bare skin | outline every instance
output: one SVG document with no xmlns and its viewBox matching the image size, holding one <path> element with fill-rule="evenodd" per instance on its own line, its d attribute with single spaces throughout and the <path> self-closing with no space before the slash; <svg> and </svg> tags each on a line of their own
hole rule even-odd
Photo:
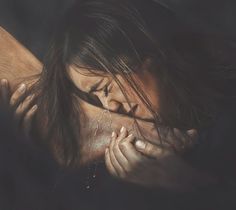
<svg viewBox="0 0 236 210">
<path fill-rule="evenodd" d="M 129 117 L 114 113 L 105 112 L 104 109 L 94 106 L 78 98 L 78 103 L 80 104 L 85 120 L 81 119 L 82 122 L 87 122 L 82 124 L 82 139 L 80 139 L 81 145 L 81 164 L 85 164 L 95 160 L 102 159 L 106 148 L 108 146 L 111 133 L 114 131 L 118 132 L 123 125 L 138 138 L 143 138 L 136 129 L 134 131 L 134 120 Z M 13 92 L 20 86 L 20 83 L 24 82 L 25 77 L 32 76 L 36 74 L 39 74 L 42 68 L 42 64 L 33 55 L 8 33 L 0 27 L 0 46 L 1 44 L 0 53 L 0 78 L 8 79 L 10 91 Z M 152 123 L 144 122 L 146 121 L 139 120 L 138 122 L 144 136 L 152 142 L 159 144 L 159 137 Z M 19 91 L 12 97 L 16 100 L 21 98 L 24 93 Z M 176 147 L 181 147 L 182 143 L 180 145 L 176 145 Z M 26 86 L 30 84 L 25 83 Z M 25 91 L 27 93 L 27 86 Z M 112 118 L 112 124 L 110 124 Z"/>
<path fill-rule="evenodd" d="M 39 60 L 35 58 L 33 54 L 30 52 L 13 37 L 6 31 L 2 28 L 0 26 L 0 77 L 8 80 L 9 81 L 11 90 L 15 90 L 17 86 L 18 85 L 22 82 L 25 81 L 25 77 L 27 77 L 32 76 L 41 72 L 42 66 L 42 65 Z"/>
<path fill-rule="evenodd" d="M 173 191 L 190 191 L 194 190 L 208 181 L 211 180 L 207 174 L 201 173 L 189 166 L 182 160 L 180 156 L 174 153 L 168 148 L 163 148 L 147 141 L 138 140 L 133 144 L 135 137 L 134 135 L 129 133 L 125 127 L 122 127 L 119 133 L 113 132 L 111 136 L 111 142 L 105 153 L 105 161 L 108 171 L 116 178 L 129 182 L 141 185 L 145 187 L 152 188 L 159 187 Z M 185 136 L 176 129 L 167 139 L 175 138 L 185 139 Z M 187 134 L 193 137 L 194 133 L 192 131 Z"/>
<path fill-rule="evenodd" d="M 160 143 L 160 138 L 153 124 L 142 120 L 137 120 L 142 132 L 142 136 L 135 128 L 133 118 L 104 110 L 104 109 L 94 106 L 78 98 L 78 102 L 84 115 L 80 119 L 82 123 L 82 135 L 80 142 L 81 165 L 87 164 L 97 160 L 103 160 L 105 155 L 106 164 L 109 172 L 115 176 L 131 182 L 146 186 L 152 185 L 170 188 L 170 185 L 177 189 L 176 181 L 175 177 L 190 177 L 195 174 L 195 177 L 202 177 L 202 173 L 198 173 L 189 166 L 178 156 L 173 153 L 173 149 L 181 153 L 193 147 L 196 132 L 191 131 L 184 134 L 177 130 L 174 131 L 175 136 L 170 132 L 165 133 L 162 137 L 169 142 L 164 150 L 159 147 Z M 42 68 L 42 64 L 27 50 L 11 36 L 7 32 L 0 28 L 0 43 L 2 47 L 0 51 L 0 78 L 5 78 L 10 82 L 6 86 L 6 80 L 1 80 L 1 95 L 9 95 L 6 90 L 9 86 L 13 94 L 9 100 L 11 106 L 15 108 L 15 112 L 16 118 L 24 118 L 24 128 L 26 132 L 30 129 L 31 120 L 37 110 L 37 105 L 32 103 L 34 96 L 29 96 L 22 101 L 22 96 L 27 93 L 27 84 L 19 85 L 22 82 L 24 82 L 24 77 L 31 76 L 39 73 Z M 124 164 L 121 160 L 131 155 L 134 158 Z M 161 171 L 157 163 L 168 166 L 165 170 Z M 142 148 L 137 142 L 143 142 L 146 146 Z M 132 169 L 132 173 L 127 173 L 127 167 Z M 125 131 L 119 133 L 121 127 L 125 127 Z M 122 162 L 119 164 L 114 164 L 114 160 Z M 131 163 L 136 157 L 136 164 Z M 182 166 L 176 169 L 173 165 Z M 155 175 L 150 178 L 151 171 Z M 148 180 L 151 182 L 145 183 L 143 180 Z M 126 171 L 120 169 L 126 167 Z M 114 131 L 112 138 L 110 134 Z M 196 182 L 201 181 L 196 178 Z M 139 140 L 135 143 L 134 139 Z M 147 171 L 146 175 L 143 171 Z M 164 175 L 161 178 L 160 174 Z M 130 136 L 127 134 L 133 134 Z"/>
<path fill-rule="evenodd" d="M 118 132 L 121 127 L 125 126 L 137 139 L 144 140 L 145 136 L 145 141 L 147 140 L 156 145 L 160 145 L 160 138 L 153 124 L 138 119 L 139 126 L 142 131 L 142 135 L 140 134 L 135 125 L 135 121 L 132 118 L 115 113 L 111 113 L 107 111 L 97 107 L 89 104 L 83 101 L 78 99 L 82 110 L 86 110 L 81 117 L 81 121 L 86 122 L 86 123 L 82 124 L 82 138 L 81 151 L 80 151 L 82 155 L 81 164 L 85 164 L 92 161 L 98 160 L 103 158 L 104 152 L 106 148 L 110 143 L 110 136 L 113 131 Z M 37 105 L 33 103 L 35 96 L 33 95 L 25 96 L 27 86 L 23 83 L 18 86 L 15 92 L 11 95 L 10 99 L 6 99 L 7 103 L 9 102 L 10 107 L 15 110 L 15 117 L 18 122 L 23 117 L 23 122 L 22 127 L 25 131 L 25 133 L 27 136 L 30 129 L 32 118 L 37 110 Z M 170 143 L 175 143 L 175 148 L 180 153 L 187 149 L 191 148 L 196 140 L 181 137 L 176 142 L 175 138 L 162 134 L 162 139 L 169 139 Z M 8 89 L 8 84 L 4 78 L 1 82 L 1 89 L 2 95 L 10 95 Z M 167 148 L 171 145 L 166 144 Z M 196 134 L 194 131 L 193 133 L 194 137 Z"/>
</svg>

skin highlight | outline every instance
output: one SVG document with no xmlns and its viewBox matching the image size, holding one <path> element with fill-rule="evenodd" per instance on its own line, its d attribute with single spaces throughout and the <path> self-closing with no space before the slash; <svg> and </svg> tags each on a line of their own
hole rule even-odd
<svg viewBox="0 0 236 210">
<path fill-rule="evenodd" d="M 128 114 L 135 110 L 135 113 L 132 113 L 132 117 L 145 120 L 153 120 L 153 116 L 140 99 L 125 80 L 121 76 L 117 75 L 118 79 L 123 86 L 128 97 L 129 97 L 131 108 L 125 97 L 121 91 L 117 83 L 108 75 L 90 75 L 86 69 L 79 69 L 72 66 L 69 70 L 69 74 L 75 86 L 86 94 L 92 94 L 97 97 L 101 104 L 103 108 L 113 112 L 123 111 L 123 113 Z M 143 73 L 138 75 L 136 74 L 133 76 L 135 81 L 142 89 L 146 94 L 148 98 L 151 102 L 155 110 L 158 110 L 159 104 L 158 90 L 157 86 L 157 82 L 153 76 L 147 70 Z M 96 85 L 96 89 L 91 91 L 94 85 Z"/>
<path fill-rule="evenodd" d="M 82 136 L 80 140 L 81 144 L 81 157 L 80 164 L 83 165 L 93 162 L 94 160 L 103 159 L 104 152 L 110 141 L 109 138 L 111 134 L 111 130 L 107 126 L 105 122 L 110 120 L 110 117 L 112 117 L 113 125 L 113 130 L 118 132 L 122 126 L 126 126 L 129 131 L 133 129 L 134 120 L 132 118 L 115 113 L 106 114 L 100 124 L 96 139 L 94 139 L 93 134 L 97 128 L 97 125 L 94 124 L 94 117 L 101 115 L 104 111 L 104 109 L 90 104 L 85 101 L 81 99 L 77 98 L 77 102 L 80 106 L 81 112 L 86 114 L 83 116 L 81 116 L 83 122 L 83 131 Z M 28 77 L 31 77 L 37 75 L 41 72 L 42 65 L 38 59 L 34 57 L 35 56 L 26 49 L 13 37 L 6 31 L 0 27 L 0 37 L 1 49 L 5 49 L 5 51 L 1 51 L 0 58 L 0 78 L 4 78 L 8 80 L 8 85 L 12 94 L 15 90 L 19 94 L 15 94 L 16 99 L 24 99 L 28 94 L 29 87 L 26 87 L 26 91 L 23 95 L 17 91 L 22 81 L 28 86 Z M 144 130 L 144 135 L 151 141 L 158 141 L 157 139 L 158 135 L 154 128 L 152 123 L 140 121 L 140 127 Z M 92 142 L 91 146 L 87 144 L 89 138 Z M 139 136 L 140 135 L 137 131 L 133 131 L 135 135 Z M 15 56 L 16 59 L 12 60 L 12 56 Z M 3 65 L 3 63 L 7 63 L 7 65 Z M 39 132 L 43 133 L 43 129 Z M 86 121 L 83 119 L 86 118 Z"/>
<path fill-rule="evenodd" d="M 81 5 L 77 5 L 72 12 L 72 16 L 68 16 L 65 22 L 65 27 L 56 39 L 47 63 L 45 64 L 40 81 L 35 87 L 42 90 L 39 98 L 40 106 L 47 108 L 39 110 L 38 116 L 47 118 L 44 125 L 51 131 L 56 133 L 53 139 L 49 134 L 46 138 L 49 142 L 55 156 L 61 164 L 69 165 L 72 161 L 79 166 L 104 157 L 104 150 L 108 147 L 110 152 L 106 152 L 106 160 L 110 161 L 114 169 L 108 168 L 111 173 L 115 175 L 114 170 L 119 172 L 120 165 L 115 163 L 124 157 L 115 157 L 115 152 L 122 148 L 128 148 L 130 155 L 135 148 L 135 139 L 148 143 L 153 144 L 156 151 L 160 150 L 160 144 L 163 151 L 172 151 L 164 158 L 160 155 L 154 159 L 156 164 L 150 164 L 147 169 L 143 163 L 148 163 L 138 154 L 137 163 L 132 169 L 137 177 L 142 170 L 158 171 L 157 163 L 168 158 L 172 161 L 164 161 L 166 168 L 161 174 L 166 174 L 167 180 L 159 184 L 166 183 L 174 186 L 170 176 L 185 178 L 197 173 L 178 156 L 194 147 L 194 142 L 188 134 L 188 129 L 207 125 L 216 112 L 212 105 L 219 99 L 214 96 L 215 89 L 213 87 L 210 73 L 205 73 L 209 65 L 202 60 L 202 53 L 198 53 L 198 48 L 193 53 L 187 46 L 189 40 L 182 42 L 183 38 L 178 37 L 178 33 L 166 33 L 169 29 L 160 34 L 167 24 L 162 25 L 165 21 L 158 26 L 153 26 L 153 15 L 159 14 L 156 10 L 163 10 L 158 5 L 146 4 L 150 7 L 143 12 L 144 19 L 153 30 L 151 34 L 149 28 L 145 28 L 140 16 L 129 17 L 131 13 L 123 9 L 125 20 L 120 16 L 113 16 L 110 11 L 102 10 L 107 7 L 97 8 L 98 4 L 94 1 L 80 1 L 90 15 L 77 12 Z M 82 69 L 71 70 L 71 66 L 81 63 L 90 67 L 95 72 L 106 76 L 103 78 L 91 77 L 87 78 L 78 73 Z M 112 131 L 118 134 L 120 127 L 125 127 L 127 131 L 135 137 L 131 139 L 126 135 L 119 139 L 124 143 L 120 145 L 118 140 L 110 137 Z M 104 27 L 104 18 L 109 16 L 108 20 L 114 22 L 109 30 L 101 31 Z M 152 71 L 148 68 L 136 68 L 145 64 L 146 59 L 152 61 Z M 165 124 L 157 126 L 159 110 Z M 76 95 L 70 88 L 72 84 L 83 93 Z M 72 139 L 72 125 L 78 132 L 80 136 Z M 92 12 L 97 10 L 102 12 L 97 20 Z M 135 84 L 127 80 L 126 76 L 136 77 Z M 142 185 L 142 178 L 150 179 L 143 174 L 136 182 Z M 83 28 L 85 22 L 92 23 L 94 27 Z M 199 88 L 195 82 L 200 79 L 205 80 Z M 97 100 L 90 104 L 89 97 L 95 96 Z M 104 87 L 113 84 L 113 92 Z M 173 163 L 177 166 L 183 166 L 180 173 L 177 168 L 173 167 Z M 100 1 L 108 6 L 113 7 L 108 1 Z M 83 94 L 89 95 L 88 100 L 83 100 Z M 132 11 L 133 1 L 129 1 L 131 7 L 126 7 Z M 175 125 L 184 130 L 176 132 Z M 146 3 L 140 0 L 140 9 Z M 100 84 L 94 89 L 94 84 L 101 80 Z M 135 121 L 139 126 L 140 130 L 133 126 Z M 184 133 L 184 138 L 180 137 L 176 133 Z M 195 43 L 190 34 L 190 44 Z M 168 11 L 163 17 L 171 17 Z M 115 24 L 117 20 L 126 25 Z M 180 31 L 171 25 L 171 30 Z M 128 113 L 136 106 L 135 112 Z M 92 29 L 99 29 L 96 34 Z M 74 123 L 72 118 L 81 124 Z M 79 163 L 73 160 L 78 157 Z M 132 71 L 127 73 L 127 67 Z M 135 181 L 133 176 L 129 181 Z M 49 112 L 49 116 L 42 115 Z M 118 6 L 123 6 L 117 1 Z M 130 39 L 135 42 L 130 44 Z M 123 175 L 119 178 L 126 179 Z M 102 40 L 100 36 L 105 34 Z M 106 43 L 100 43 L 103 39 Z M 219 81 L 217 77 L 215 85 Z M 79 109 L 78 113 L 73 109 Z M 161 138 L 165 140 L 163 145 Z M 144 153 L 148 157 L 150 153 Z M 171 172 L 171 168 L 177 169 Z M 114 38 L 109 41 L 108 37 Z M 122 138 L 128 140 L 123 142 Z M 38 121 L 39 124 L 45 121 Z M 77 17 L 77 13 L 82 15 Z M 155 119 L 155 124 L 151 121 Z M 131 30 L 131 26 L 135 31 Z M 140 170 L 136 170 L 140 166 Z"/>
</svg>

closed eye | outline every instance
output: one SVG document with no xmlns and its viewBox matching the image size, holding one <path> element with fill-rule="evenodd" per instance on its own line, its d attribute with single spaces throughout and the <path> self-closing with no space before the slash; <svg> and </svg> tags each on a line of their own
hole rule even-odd
<svg viewBox="0 0 236 210">
<path fill-rule="evenodd" d="M 93 92 L 99 91 L 103 91 L 104 92 L 104 96 L 107 97 L 108 97 L 109 94 L 112 88 L 111 82 L 110 82 L 107 84 L 102 88 L 95 91 Z"/>
<path fill-rule="evenodd" d="M 109 92 L 108 85 L 105 85 L 103 90 L 104 92 L 105 97 L 108 97 Z"/>
</svg>

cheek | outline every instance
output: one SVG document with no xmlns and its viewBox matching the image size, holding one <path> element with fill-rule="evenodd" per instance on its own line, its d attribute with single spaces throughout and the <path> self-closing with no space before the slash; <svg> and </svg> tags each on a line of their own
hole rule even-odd
<svg viewBox="0 0 236 210">
<path fill-rule="evenodd" d="M 145 75 L 147 76 L 142 78 L 144 79 L 140 80 L 139 77 L 134 79 L 136 80 L 134 81 L 136 82 L 138 86 L 142 91 L 145 95 L 151 104 L 154 109 L 154 110 L 158 111 L 160 107 L 159 96 L 159 92 L 156 84 L 156 80 L 152 78 L 151 79 L 149 75 Z M 127 93 L 129 96 L 130 100 L 132 100 L 132 102 L 135 102 L 141 106 L 146 108 L 147 109 L 145 105 L 136 92 L 128 85 L 127 84 L 125 88 L 127 92 Z"/>
<path fill-rule="evenodd" d="M 131 88 L 129 84 L 123 80 L 122 83 L 126 93 L 131 103 L 139 104 L 138 105 L 138 107 L 136 111 L 135 116 L 145 119 L 153 119 L 153 116 L 149 109 L 147 108 L 145 104 L 136 92 Z M 155 81 L 151 81 L 147 79 L 145 80 L 140 81 L 137 77 L 135 80 L 135 81 L 137 85 L 142 91 L 148 99 L 152 105 L 153 109 L 158 112 L 159 110 L 159 100 L 158 91 L 155 84 L 156 84 Z"/>
</svg>

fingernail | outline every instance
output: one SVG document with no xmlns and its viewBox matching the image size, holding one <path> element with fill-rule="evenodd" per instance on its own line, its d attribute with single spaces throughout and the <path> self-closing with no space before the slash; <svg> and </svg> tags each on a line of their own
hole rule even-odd
<svg viewBox="0 0 236 210">
<path fill-rule="evenodd" d="M 32 107 L 32 111 L 35 111 L 38 107 L 39 106 L 35 105 Z"/>
<path fill-rule="evenodd" d="M 7 80 L 6 79 L 2 79 L 1 81 L 1 85 L 4 86 L 8 85 L 7 84 Z"/>
<path fill-rule="evenodd" d="M 18 90 L 21 92 L 24 92 L 26 88 L 26 85 L 25 84 L 21 84 Z"/>
<path fill-rule="evenodd" d="M 125 128 L 123 125 L 121 129 L 120 128 L 120 133 L 124 132 Z"/>
<path fill-rule="evenodd" d="M 131 134 L 126 138 L 130 138 L 133 137 L 133 134 Z"/>
<path fill-rule="evenodd" d="M 115 136 L 115 132 L 113 131 L 111 136 L 114 137 Z"/>
<path fill-rule="evenodd" d="M 34 93 L 33 95 L 29 95 L 26 99 L 27 100 L 32 100 L 34 97 Z"/>
<path fill-rule="evenodd" d="M 135 143 L 135 146 L 140 149 L 145 149 L 145 143 L 143 141 L 139 140 L 138 139 Z"/>
</svg>

